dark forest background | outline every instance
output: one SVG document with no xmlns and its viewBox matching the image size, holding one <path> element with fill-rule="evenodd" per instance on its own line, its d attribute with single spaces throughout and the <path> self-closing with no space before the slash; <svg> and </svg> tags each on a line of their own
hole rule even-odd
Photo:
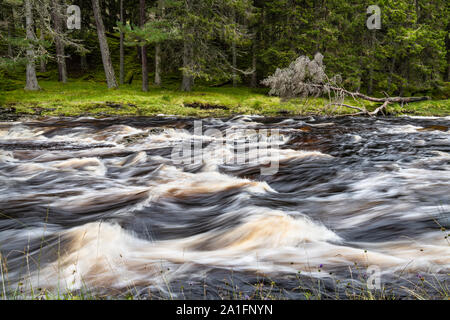
<svg viewBox="0 0 450 320">
<path fill-rule="evenodd" d="M 38 79 L 66 81 L 72 79 L 105 81 L 105 71 L 98 31 L 98 18 L 102 20 L 116 83 L 109 83 L 111 87 L 145 79 L 151 84 L 179 83 L 181 90 L 190 91 L 196 83 L 212 85 L 232 84 L 236 86 L 260 87 L 261 81 L 277 69 L 286 67 L 300 55 L 314 56 L 317 52 L 323 53 L 328 75 L 340 74 L 344 88 L 377 96 L 390 95 L 407 96 L 429 94 L 437 97 L 444 92 L 450 77 L 450 2 L 446 0 L 379 0 L 375 1 L 353 0 L 349 1 L 333 0 L 153 0 L 74 0 L 0 0 L 0 31 L 0 86 L 4 90 L 14 86 L 14 81 L 25 79 L 25 66 L 31 60 L 27 50 L 32 46 Z M 66 26 L 66 7 L 73 3 L 81 8 L 81 30 L 69 30 Z M 371 4 L 381 7 L 381 30 L 369 30 L 365 24 L 370 15 L 366 10 Z M 33 17 L 32 29 L 35 39 L 27 37 L 26 11 L 24 7 L 26 1 L 30 1 Z M 92 10 L 97 2 L 100 10 L 99 16 Z M 61 74 L 61 68 L 65 68 L 66 76 Z"/>
</svg>

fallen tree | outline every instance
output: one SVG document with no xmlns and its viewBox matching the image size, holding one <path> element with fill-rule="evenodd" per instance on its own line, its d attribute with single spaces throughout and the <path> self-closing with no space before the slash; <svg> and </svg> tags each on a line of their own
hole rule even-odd
<svg viewBox="0 0 450 320">
<path fill-rule="evenodd" d="M 323 55 L 317 53 L 312 61 L 307 56 L 301 56 L 284 69 L 277 69 L 273 75 L 262 81 L 262 84 L 271 87 L 269 94 L 278 96 L 285 100 L 300 97 L 307 98 L 328 95 L 330 102 L 327 106 L 335 105 L 357 110 L 360 112 L 349 115 L 365 115 L 374 116 L 384 112 L 387 106 L 392 103 L 399 103 L 402 105 L 415 102 L 430 100 L 430 97 L 389 97 L 379 98 L 368 96 L 358 92 L 352 92 L 347 90 L 339 85 L 341 81 L 340 76 L 336 76 L 330 79 L 325 72 L 325 66 L 323 63 Z M 353 98 L 357 103 L 359 99 L 382 104 L 370 113 L 364 106 L 355 106 L 343 103 L 347 97 Z"/>
</svg>

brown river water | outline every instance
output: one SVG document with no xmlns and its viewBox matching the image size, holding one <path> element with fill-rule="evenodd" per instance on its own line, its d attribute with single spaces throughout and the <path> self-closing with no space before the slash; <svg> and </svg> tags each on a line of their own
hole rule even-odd
<svg viewBox="0 0 450 320">
<path fill-rule="evenodd" d="M 236 149 L 203 132 L 194 132 L 194 120 L 171 117 L 115 119 L 55 118 L 0 123 L 0 249 L 2 260 L 2 292 L 18 290 L 26 294 L 34 290 L 75 291 L 87 289 L 100 294 L 163 298 L 223 298 L 226 291 L 251 296 L 260 281 L 282 297 L 303 299 L 305 290 L 318 290 L 318 282 L 323 297 L 345 297 L 345 288 L 349 283 L 363 286 L 370 266 L 376 266 L 382 286 L 393 287 L 399 297 L 406 295 L 400 288 L 414 286 L 422 277 L 445 286 L 450 270 L 450 244 L 447 237 L 450 226 L 450 118 L 270 118 L 241 116 L 227 119 L 203 119 L 202 130 L 213 129 L 221 133 L 230 128 L 279 131 L 278 171 L 270 175 L 262 175 L 259 160 L 242 164 L 218 162 L 217 152 L 232 154 Z M 173 160 L 172 150 L 182 143 L 201 143 L 203 156 L 199 163 L 180 163 Z M 251 139 L 251 133 L 238 131 L 231 139 Z M 250 159 L 252 149 L 244 149 Z"/>
</svg>

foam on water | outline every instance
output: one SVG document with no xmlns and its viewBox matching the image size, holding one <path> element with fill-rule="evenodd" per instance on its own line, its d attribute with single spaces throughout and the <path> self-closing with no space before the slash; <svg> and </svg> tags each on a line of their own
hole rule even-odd
<svg viewBox="0 0 450 320">
<path fill-rule="evenodd" d="M 232 119 L 210 119 L 203 122 L 204 132 L 195 132 L 193 121 L 167 117 L 158 119 L 131 119 L 118 123 L 113 119 L 97 120 L 89 118 L 73 120 L 50 119 L 40 122 L 1 123 L 0 136 L 0 243 L 2 256 L 8 256 L 11 283 L 25 282 L 26 287 L 75 290 L 85 286 L 122 292 L 131 287 L 155 289 L 167 293 L 167 283 L 197 278 L 213 274 L 218 270 L 242 273 L 242 284 L 251 275 L 265 274 L 283 279 L 302 271 L 314 278 L 328 278 L 331 271 L 343 281 L 348 280 L 348 268 L 355 263 L 362 266 L 377 265 L 384 275 L 409 274 L 417 273 L 444 276 L 450 269 L 450 246 L 443 231 L 450 226 L 448 217 L 450 169 L 448 132 L 419 130 L 434 125 L 449 127 L 448 119 L 332 119 L 269 119 L 240 115 Z M 279 143 L 272 153 L 262 155 L 257 151 L 268 143 L 257 139 L 259 129 L 280 129 Z M 174 161 L 172 150 L 184 143 L 199 143 L 203 146 L 200 161 L 192 162 L 189 153 Z M 235 157 L 236 149 L 230 140 L 248 141 L 247 148 L 243 150 L 245 163 L 223 161 Z M 260 167 L 278 161 L 278 171 L 268 176 L 261 175 Z M 38 266 L 35 262 L 41 256 L 45 258 Z M 19 267 L 28 264 L 25 272 Z"/>
</svg>

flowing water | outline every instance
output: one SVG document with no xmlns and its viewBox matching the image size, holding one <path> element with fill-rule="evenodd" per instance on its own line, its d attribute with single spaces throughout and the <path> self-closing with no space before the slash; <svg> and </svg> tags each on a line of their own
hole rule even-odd
<svg viewBox="0 0 450 320">
<path fill-rule="evenodd" d="M 262 175 L 259 161 L 243 164 L 220 163 L 214 152 L 233 153 L 234 149 L 210 135 L 194 132 L 194 119 L 158 118 L 101 119 L 48 119 L 0 123 L 0 248 L 2 255 L 2 290 L 90 290 L 111 295 L 130 294 L 163 298 L 218 298 L 255 292 L 255 285 L 262 282 L 280 297 L 305 298 L 304 291 L 320 291 L 323 297 L 345 296 L 346 285 L 361 284 L 373 274 L 368 270 L 379 270 L 381 286 L 393 286 L 396 296 L 404 296 L 400 287 L 411 287 L 423 278 L 437 281 L 436 290 L 447 281 L 450 270 L 450 245 L 445 228 L 449 228 L 450 180 L 450 118 L 299 118 L 291 119 L 248 117 L 202 120 L 203 130 L 214 129 L 224 132 L 229 128 L 276 129 L 280 132 L 279 169 L 274 175 Z M 176 163 L 172 157 L 173 148 L 187 141 L 201 141 L 204 156 L 200 164 Z"/>
</svg>

